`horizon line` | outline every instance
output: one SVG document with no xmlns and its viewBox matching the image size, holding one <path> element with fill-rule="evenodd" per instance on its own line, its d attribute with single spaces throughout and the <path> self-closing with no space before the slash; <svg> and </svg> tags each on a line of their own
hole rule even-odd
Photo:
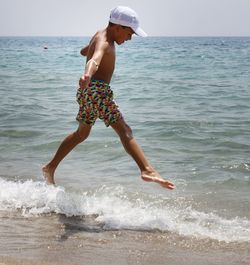
<svg viewBox="0 0 250 265">
<path fill-rule="evenodd" d="M 250 35 L 151 35 L 144 38 L 161 37 L 177 37 L 183 38 L 188 37 L 186 38 L 191 37 L 191 38 L 198 37 L 204 38 L 207 37 L 239 37 L 250 37 Z M 54 37 L 74 37 L 78 38 L 85 37 L 92 37 L 92 35 L 0 35 L 0 37 L 47 37 L 45 38 Z M 135 35 L 134 37 L 139 37 Z"/>
</svg>

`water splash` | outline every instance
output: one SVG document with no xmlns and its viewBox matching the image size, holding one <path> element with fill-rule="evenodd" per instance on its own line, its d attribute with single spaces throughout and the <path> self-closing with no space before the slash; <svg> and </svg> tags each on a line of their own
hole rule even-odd
<svg viewBox="0 0 250 265">
<path fill-rule="evenodd" d="M 142 231 L 152 231 L 156 230 L 164 232 L 173 232 L 181 235 L 194 237 L 198 239 L 208 238 L 228 242 L 250 242 L 250 220 L 236 217 L 232 219 L 225 219 L 213 213 L 207 213 L 195 210 L 190 206 L 185 203 L 173 203 L 171 199 L 158 196 L 153 196 L 137 193 L 128 193 L 122 186 L 110 187 L 104 186 L 93 191 L 89 191 L 81 194 L 77 193 L 68 192 L 62 187 L 49 186 L 42 182 L 28 180 L 23 182 L 7 181 L 0 177 L 0 211 L 20 211 L 24 217 L 37 216 L 50 213 L 61 214 L 68 216 L 86 216 L 90 215 L 95 216 L 93 222 L 99 223 L 103 230 L 122 230 L 126 229 Z"/>
</svg>

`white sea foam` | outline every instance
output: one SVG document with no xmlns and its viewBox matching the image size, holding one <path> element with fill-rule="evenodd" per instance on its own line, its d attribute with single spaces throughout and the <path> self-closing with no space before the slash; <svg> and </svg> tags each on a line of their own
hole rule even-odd
<svg viewBox="0 0 250 265">
<path fill-rule="evenodd" d="M 75 216 L 96 215 L 95 222 L 101 224 L 103 229 L 110 230 L 114 229 L 149 230 L 155 230 L 175 232 L 180 235 L 197 237 L 197 239 L 204 238 L 208 238 L 228 242 L 250 242 L 250 220 L 236 217 L 232 219 L 225 219 L 213 213 L 206 213 L 195 210 L 190 206 L 188 207 L 183 205 L 175 206 L 166 199 L 157 196 L 150 199 L 144 198 L 139 194 L 128 194 L 121 185 L 114 188 L 104 186 L 93 192 L 88 192 L 81 194 L 67 192 L 64 188 L 60 187 L 49 186 L 44 183 L 30 180 L 22 182 L 6 181 L 0 177 L 0 211 L 15 211 L 20 210 L 23 216 L 27 217 L 50 213 L 63 214 L 67 216 Z"/>
</svg>

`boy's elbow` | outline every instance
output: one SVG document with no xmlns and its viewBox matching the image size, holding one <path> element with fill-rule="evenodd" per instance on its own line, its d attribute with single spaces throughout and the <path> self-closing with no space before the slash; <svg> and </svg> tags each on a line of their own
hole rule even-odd
<svg viewBox="0 0 250 265">
<path fill-rule="evenodd" d="M 83 56 L 87 56 L 88 50 L 88 46 L 85 47 L 80 50 L 80 54 Z"/>
<path fill-rule="evenodd" d="M 82 49 L 80 52 L 80 53 L 82 56 L 86 56 L 88 54 Z"/>
</svg>

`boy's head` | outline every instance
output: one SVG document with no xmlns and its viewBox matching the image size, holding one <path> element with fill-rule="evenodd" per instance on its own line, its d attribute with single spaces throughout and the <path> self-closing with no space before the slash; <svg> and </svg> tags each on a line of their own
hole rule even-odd
<svg viewBox="0 0 250 265">
<path fill-rule="evenodd" d="M 125 6 L 119 6 L 111 10 L 111 12 L 109 22 L 114 24 L 119 25 L 130 28 L 132 29 L 132 33 L 134 33 L 139 36 L 144 37 L 145 37 L 148 35 L 140 28 L 139 23 L 138 16 L 136 12 L 130 8 Z"/>
</svg>

